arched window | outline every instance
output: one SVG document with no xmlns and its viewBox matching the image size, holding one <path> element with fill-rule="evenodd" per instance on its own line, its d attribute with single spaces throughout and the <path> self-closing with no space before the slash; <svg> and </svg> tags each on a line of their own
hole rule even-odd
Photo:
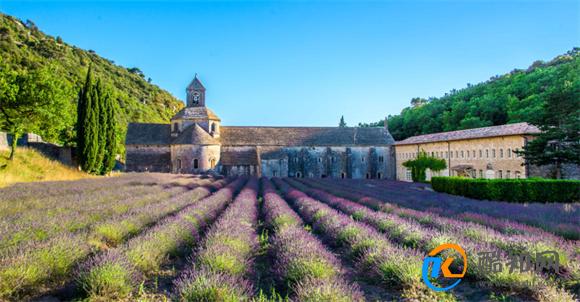
<svg viewBox="0 0 580 302">
<path fill-rule="evenodd" d="M 378 160 L 380 163 L 384 162 L 384 157 L 383 156 L 379 156 L 378 159 Z"/>
<path fill-rule="evenodd" d="M 216 164 L 216 160 L 215 158 L 211 158 L 209 161 L 210 163 L 210 167 L 211 169 L 215 168 Z"/>
<path fill-rule="evenodd" d="M 301 172 L 296 172 L 296 178 L 301 178 L 302 176 Z"/>
<path fill-rule="evenodd" d="M 379 172 L 377 174 L 377 179 L 382 179 L 382 174 L 383 173 Z"/>
<path fill-rule="evenodd" d="M 365 162 L 365 158 L 363 155 L 361 158 L 361 162 Z"/>
<path fill-rule="evenodd" d="M 211 126 L 211 132 L 216 132 L 216 123 L 212 123 Z"/>
<path fill-rule="evenodd" d="M 508 148 L 507 151 L 507 157 L 510 158 L 512 157 L 512 153 L 511 148 Z"/>
<path fill-rule="evenodd" d="M 193 162 L 193 167 L 194 169 L 198 169 L 199 167 L 199 163 L 198 159 L 194 159 Z"/>
<path fill-rule="evenodd" d="M 346 175 L 343 171 L 341 174 L 341 178 L 343 179 L 347 176 Z"/>
<path fill-rule="evenodd" d="M 370 173 L 366 173 L 366 177 L 365 175 L 366 179 L 370 179 Z"/>
<path fill-rule="evenodd" d="M 178 170 L 181 170 L 182 166 L 182 164 L 181 159 L 177 159 L 176 162 L 176 166 Z"/>
<path fill-rule="evenodd" d="M 504 156 L 504 154 L 503 149 L 500 149 L 500 158 L 503 158 Z"/>
<path fill-rule="evenodd" d="M 174 123 L 173 126 L 173 132 L 177 132 L 178 130 L 179 124 L 178 123 Z"/>
</svg>

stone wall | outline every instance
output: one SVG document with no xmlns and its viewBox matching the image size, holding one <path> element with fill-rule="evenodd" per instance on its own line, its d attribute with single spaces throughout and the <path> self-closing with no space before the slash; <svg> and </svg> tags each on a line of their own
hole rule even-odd
<svg viewBox="0 0 580 302">
<path fill-rule="evenodd" d="M 0 150 L 4 150 L 9 148 L 8 139 L 7 134 L 4 132 L 0 132 Z"/>
<path fill-rule="evenodd" d="M 394 179 L 395 175 L 394 158 L 391 151 L 391 147 L 284 147 L 276 150 L 270 149 L 259 151 L 262 155 L 261 163 L 262 171 L 262 175 L 268 177 L 279 176 L 283 177 L 332 178 L 379 178 Z M 276 156 L 267 156 L 273 152 Z"/>
<path fill-rule="evenodd" d="M 139 172 L 171 172 L 171 151 L 169 146 L 161 145 L 126 145 L 126 163 L 125 167 L 126 171 Z"/>
<path fill-rule="evenodd" d="M 171 169 L 173 173 L 200 173 L 215 169 L 220 159 L 220 145 L 205 145 L 201 146 L 197 145 L 171 145 Z M 194 166 L 197 160 L 197 168 Z"/>
</svg>

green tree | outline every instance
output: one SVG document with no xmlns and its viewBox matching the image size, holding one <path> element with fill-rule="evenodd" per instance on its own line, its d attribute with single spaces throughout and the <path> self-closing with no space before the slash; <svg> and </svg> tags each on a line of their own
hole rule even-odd
<svg viewBox="0 0 580 302">
<path fill-rule="evenodd" d="M 554 178 L 562 178 L 562 165 L 566 163 L 580 165 L 580 78 L 574 81 L 567 81 L 561 86 L 551 88 L 548 95 L 547 101 L 544 106 L 543 114 L 533 123 L 539 127 L 542 132 L 541 134 L 527 143 L 522 151 L 516 152 L 524 157 L 528 163 L 542 166 L 547 165 L 554 165 Z"/>
<path fill-rule="evenodd" d="M 103 113 L 106 122 L 104 128 L 105 135 L 104 136 L 104 152 L 103 165 L 102 169 L 101 174 L 107 174 L 111 172 L 114 167 L 116 162 L 116 158 L 118 147 L 118 128 L 116 108 L 115 103 L 114 96 L 109 88 L 104 101 L 104 109 Z"/>
<path fill-rule="evenodd" d="M 426 169 L 430 169 L 432 171 L 441 171 L 447 167 L 445 160 L 429 156 L 423 149 L 418 155 L 417 159 L 407 161 L 402 164 L 405 167 L 411 169 L 412 177 L 413 182 L 426 182 Z"/>
<path fill-rule="evenodd" d="M 339 127 L 343 128 L 346 127 L 347 127 L 347 125 L 344 119 L 344 116 L 341 116 L 339 123 Z"/>
<path fill-rule="evenodd" d="M 41 129 L 51 128 L 53 132 L 45 132 L 50 136 L 64 129 L 67 121 L 66 112 L 69 108 L 70 104 L 67 99 L 66 87 L 58 79 L 54 79 L 51 75 L 54 71 L 54 66 L 50 65 L 36 69 L 16 71 L 12 69 L 7 65 L 0 62 L 0 129 L 12 134 L 13 139 L 9 159 L 13 160 L 16 150 L 16 142 L 23 134 L 31 132 L 38 133 Z"/>
<path fill-rule="evenodd" d="M 91 69 L 89 68 L 84 86 L 79 94 L 77 127 L 78 137 L 78 146 L 79 162 L 83 171 L 90 173 L 94 173 L 100 170 L 99 153 L 99 147 L 100 143 L 99 138 L 99 93 L 97 89 L 98 84 L 93 84 L 92 73 Z"/>
</svg>

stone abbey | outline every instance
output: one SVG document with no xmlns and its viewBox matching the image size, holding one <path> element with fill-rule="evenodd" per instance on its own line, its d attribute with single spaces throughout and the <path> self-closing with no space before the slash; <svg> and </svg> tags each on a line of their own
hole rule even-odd
<svg viewBox="0 0 580 302">
<path fill-rule="evenodd" d="M 150 124 L 130 123 L 126 139 L 126 171 L 178 173 L 217 173 L 225 175 L 251 175 L 271 177 L 361 178 L 411 181 L 411 172 L 401 164 L 415 158 L 422 150 L 434 157 L 445 159 L 448 169 L 433 173 L 427 170 L 428 180 L 432 175 L 449 176 L 460 176 L 476 178 L 525 178 L 535 176 L 548 177 L 548 168 L 529 165 L 524 159 L 514 153 L 541 131 L 537 127 L 524 123 L 520 123 L 414 136 L 396 143 L 386 127 L 365 128 L 353 127 L 256 127 L 222 126 L 220 118 L 206 106 L 205 88 L 196 76 L 187 88 L 187 105 L 172 118 L 170 124 Z M 565 166 L 565 173 L 567 178 L 579 178 L 578 166 Z"/>
<path fill-rule="evenodd" d="M 394 140 L 386 127 L 367 128 L 349 127 L 254 127 L 222 126 L 220 118 L 206 106 L 206 89 L 196 76 L 186 89 L 187 95 L 187 105 L 172 118 L 170 124 L 153 124 L 133 123 L 129 124 L 126 140 L 126 171 L 141 171 L 183 173 L 198 173 L 213 172 L 228 176 L 235 175 L 251 175 L 271 177 L 315 177 L 396 179 Z"/>
</svg>

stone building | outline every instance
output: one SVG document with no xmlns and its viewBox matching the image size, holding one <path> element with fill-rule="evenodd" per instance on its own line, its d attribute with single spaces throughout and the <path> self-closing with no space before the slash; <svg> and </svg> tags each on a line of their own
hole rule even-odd
<svg viewBox="0 0 580 302">
<path fill-rule="evenodd" d="M 250 127 L 222 126 L 220 118 L 206 106 L 205 88 L 196 76 L 186 89 L 187 95 L 187 106 L 175 115 L 169 124 L 151 124 L 133 123 L 129 124 L 126 140 L 126 171 L 149 171 L 179 173 L 202 173 L 211 171 L 227 175 L 248 175 L 267 176 L 357 178 L 376 178 L 395 179 L 394 141 L 387 128 L 325 127 Z"/>
<path fill-rule="evenodd" d="M 401 164 L 405 161 L 416 158 L 420 151 L 424 151 L 432 156 L 446 160 L 448 169 L 437 172 L 427 171 L 427 178 L 434 176 L 466 176 L 474 178 L 526 178 L 532 176 L 540 176 L 534 174 L 522 157 L 513 152 L 523 148 L 527 142 L 540 132 L 539 128 L 526 123 L 517 123 L 504 125 L 455 131 L 429 134 L 410 137 L 395 144 L 396 154 L 397 180 L 411 181 L 411 172 Z"/>
</svg>

